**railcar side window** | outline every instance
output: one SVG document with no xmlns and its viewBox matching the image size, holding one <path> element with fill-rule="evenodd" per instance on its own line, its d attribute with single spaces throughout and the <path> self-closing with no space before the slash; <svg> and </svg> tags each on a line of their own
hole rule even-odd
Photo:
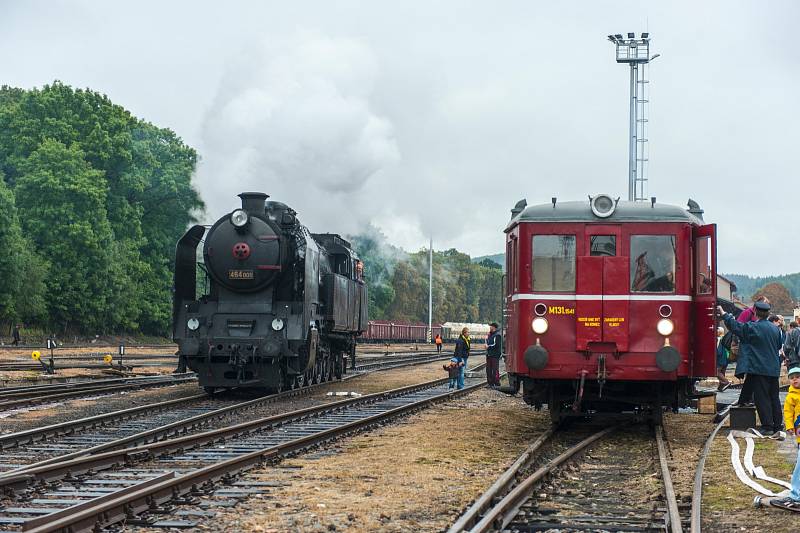
<svg viewBox="0 0 800 533">
<path fill-rule="evenodd" d="M 537 235 L 532 237 L 532 285 L 534 291 L 575 291 L 576 236 L 572 235 Z"/>
<path fill-rule="evenodd" d="M 630 240 L 631 246 L 630 260 L 631 292 L 673 292 L 675 288 L 676 245 L 675 236 L 633 235 Z"/>
<path fill-rule="evenodd" d="M 696 267 L 695 272 L 697 277 L 695 287 L 695 293 L 699 295 L 712 293 L 713 281 L 711 271 L 711 237 L 704 236 L 697 239 L 695 252 L 696 262 Z"/>
</svg>

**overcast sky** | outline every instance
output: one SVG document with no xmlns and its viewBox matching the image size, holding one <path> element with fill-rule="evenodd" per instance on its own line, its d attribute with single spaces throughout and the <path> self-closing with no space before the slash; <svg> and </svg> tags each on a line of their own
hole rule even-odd
<svg viewBox="0 0 800 533">
<path fill-rule="evenodd" d="M 413 251 L 425 245 L 432 234 L 435 249 L 454 247 L 475 255 L 501 252 L 510 208 L 522 197 L 530 204 L 583 198 L 597 192 L 627 195 L 628 67 L 616 64 L 608 33 L 651 32 L 651 53 L 662 54 L 650 67 L 650 184 L 648 193 L 662 202 L 684 205 L 690 196 L 705 209 L 705 220 L 719 224 L 719 271 L 755 274 L 800 272 L 800 246 L 790 231 L 800 208 L 798 130 L 800 119 L 800 70 L 794 35 L 800 15 L 800 3 L 790 1 L 650 2 L 417 1 L 215 2 L 0 1 L 0 81 L 27 89 L 57 80 L 100 91 L 141 118 L 172 129 L 202 155 L 196 183 L 213 218 L 236 207 L 241 190 L 261 190 L 294 207 L 312 231 L 350 233 L 372 221 L 395 243 Z"/>
</svg>

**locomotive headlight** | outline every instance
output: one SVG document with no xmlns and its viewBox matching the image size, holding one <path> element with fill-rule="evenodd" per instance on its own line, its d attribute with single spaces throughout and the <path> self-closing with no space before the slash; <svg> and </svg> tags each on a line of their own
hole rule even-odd
<svg viewBox="0 0 800 533">
<path fill-rule="evenodd" d="M 230 218 L 231 222 L 235 227 L 240 228 L 246 225 L 249 219 L 248 215 L 244 210 L 238 209 L 232 213 Z"/>
<path fill-rule="evenodd" d="M 195 331 L 199 328 L 200 324 L 199 320 L 196 318 L 190 318 L 187 322 L 187 326 L 189 330 L 194 331 Z"/>
<path fill-rule="evenodd" d="M 284 326 L 284 321 L 280 318 L 276 318 L 272 321 L 271 326 L 273 330 L 278 331 L 282 330 Z"/>
<path fill-rule="evenodd" d="M 537 334 L 544 334 L 548 329 L 549 325 L 547 320 L 543 317 L 536 317 L 532 322 L 532 327 L 533 331 Z"/>
<path fill-rule="evenodd" d="M 657 332 L 663 336 L 668 336 L 672 334 L 674 330 L 674 324 L 671 320 L 666 318 L 663 318 L 657 322 Z"/>
</svg>

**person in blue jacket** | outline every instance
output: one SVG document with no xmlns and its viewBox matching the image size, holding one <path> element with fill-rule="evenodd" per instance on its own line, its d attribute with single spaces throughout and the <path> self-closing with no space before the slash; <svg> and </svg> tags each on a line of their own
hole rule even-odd
<svg viewBox="0 0 800 533">
<path fill-rule="evenodd" d="M 727 328 L 735 334 L 740 340 L 737 374 L 746 374 L 745 381 L 750 383 L 761 425 L 761 433 L 767 435 L 781 431 L 783 427 L 782 410 L 779 395 L 779 380 L 781 365 L 779 357 L 782 335 L 778 328 L 768 321 L 770 306 L 767 302 L 758 302 L 754 304 L 757 321 L 744 323 L 738 322 L 731 314 L 725 313 L 721 306 L 717 308 Z"/>
</svg>

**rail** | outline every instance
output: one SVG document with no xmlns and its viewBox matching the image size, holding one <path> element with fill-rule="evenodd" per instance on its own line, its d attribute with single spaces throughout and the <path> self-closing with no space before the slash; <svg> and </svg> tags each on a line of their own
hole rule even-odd
<svg viewBox="0 0 800 533">
<path fill-rule="evenodd" d="M 66 477 L 75 480 L 75 476 L 91 471 L 93 476 L 115 465 L 128 465 L 172 453 L 181 453 L 173 460 L 183 468 L 193 461 L 200 466 L 177 477 L 172 471 L 164 475 L 164 460 L 157 461 L 156 468 L 159 472 L 143 482 L 140 469 L 129 475 L 137 477 L 141 482 L 118 491 L 62 509 L 52 509 L 53 513 L 35 518 L 4 517 L 6 524 L 15 522 L 28 531 L 42 532 L 57 531 L 88 531 L 124 520 L 174 498 L 179 498 L 206 483 L 225 479 L 262 463 L 372 427 L 389 420 L 485 386 L 483 382 L 472 384 L 459 391 L 449 391 L 443 387 L 448 379 L 441 379 L 394 390 L 295 411 L 185 437 L 162 441 L 145 446 L 103 453 L 45 466 L 14 476 L 0 477 L 0 485 L 6 490 L 24 487 Z M 220 447 L 219 442 L 237 438 L 237 445 Z M 220 461 L 215 450 L 222 450 L 233 457 Z M 282 438 L 283 442 L 260 447 L 269 440 Z M 23 509 L 16 509 L 12 514 L 25 514 Z M 212 446 L 204 453 L 202 446 Z M 34 514 L 44 514 L 38 508 Z M 197 450 L 193 455 L 186 450 Z"/>
</svg>

